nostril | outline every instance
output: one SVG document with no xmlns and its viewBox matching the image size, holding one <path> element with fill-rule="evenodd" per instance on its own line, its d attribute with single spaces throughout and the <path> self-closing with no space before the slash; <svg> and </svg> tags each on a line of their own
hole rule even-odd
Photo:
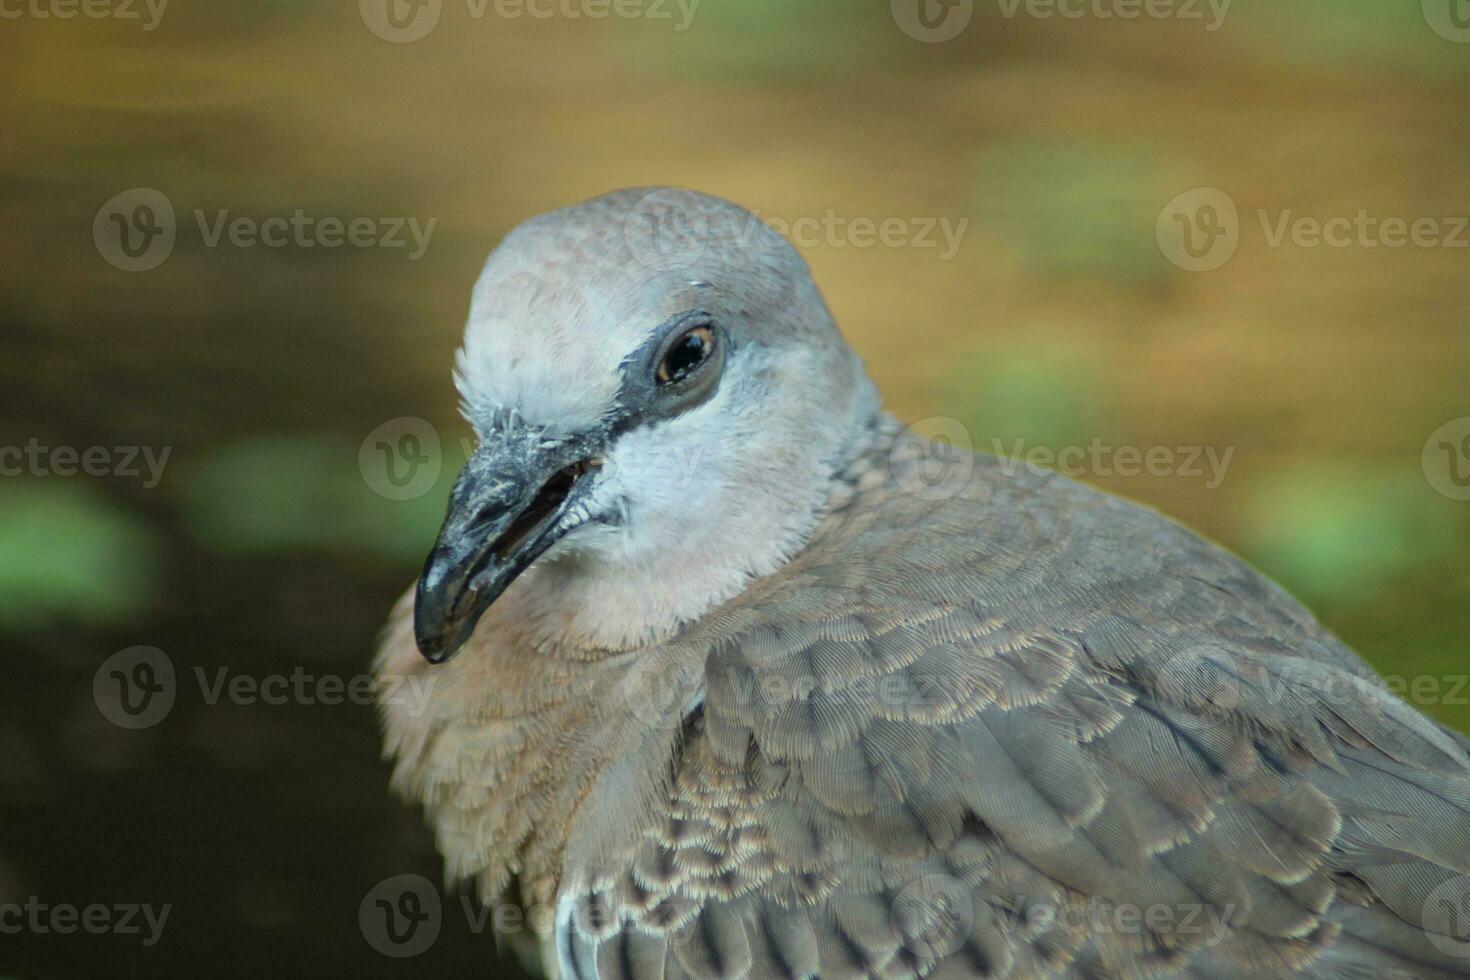
<svg viewBox="0 0 1470 980">
<path fill-rule="evenodd" d="M 474 515 L 469 526 L 471 530 L 478 530 L 492 522 L 503 510 L 502 506 L 494 503 L 483 505 Z"/>
</svg>

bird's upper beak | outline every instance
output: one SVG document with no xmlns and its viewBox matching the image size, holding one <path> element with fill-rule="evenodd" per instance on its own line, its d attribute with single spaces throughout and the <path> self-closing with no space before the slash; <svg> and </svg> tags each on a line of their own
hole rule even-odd
<svg viewBox="0 0 1470 980">
<path fill-rule="evenodd" d="M 478 448 L 468 460 L 451 493 L 447 516 L 417 585 L 414 612 L 415 639 L 421 654 L 433 664 L 448 660 L 468 640 L 481 616 L 520 574 L 562 536 L 588 517 L 579 505 L 591 481 L 588 475 L 600 465 L 589 449 L 593 439 L 583 438 L 550 443 L 534 433 L 524 433 Z"/>
</svg>

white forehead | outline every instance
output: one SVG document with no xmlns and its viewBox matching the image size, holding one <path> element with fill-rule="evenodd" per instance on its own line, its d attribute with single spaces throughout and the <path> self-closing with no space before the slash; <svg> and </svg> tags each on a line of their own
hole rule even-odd
<svg viewBox="0 0 1470 980">
<path fill-rule="evenodd" d="M 532 424 L 567 432 L 591 426 L 611 407 L 621 381 L 620 366 L 669 317 L 696 308 L 728 316 L 734 329 L 802 333 L 799 320 L 828 321 L 803 262 L 780 236 L 735 204 L 690 192 L 665 189 L 638 189 L 619 192 L 533 218 L 516 228 L 490 256 L 474 288 L 464 342 L 457 361 L 456 382 L 473 424 L 498 411 L 514 410 Z M 667 219 L 670 201 L 696 232 L 675 260 L 644 236 L 657 220 Z"/>
<path fill-rule="evenodd" d="M 700 287 L 690 282 L 630 279 L 625 271 L 605 268 L 595 261 L 564 269 L 529 267 L 523 255 L 507 248 L 509 240 L 491 258 L 475 287 L 463 345 L 457 361 L 457 384 L 473 417 L 513 409 L 529 422 L 555 430 L 573 431 L 595 424 L 613 402 L 621 380 L 620 365 L 666 319 L 700 304 Z"/>
</svg>

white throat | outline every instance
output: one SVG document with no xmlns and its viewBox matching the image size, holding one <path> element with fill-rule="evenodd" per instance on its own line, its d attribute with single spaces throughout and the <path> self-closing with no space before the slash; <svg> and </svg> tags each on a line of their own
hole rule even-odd
<svg viewBox="0 0 1470 980">
<path fill-rule="evenodd" d="M 800 443 L 754 430 L 743 435 L 746 452 L 739 458 L 702 459 L 693 455 L 672 467 L 617 476 L 608 493 L 628 493 L 634 502 L 624 526 L 588 529 L 549 552 L 508 590 L 486 618 L 521 635 L 536 648 L 587 656 L 657 644 L 744 590 L 752 580 L 773 573 L 803 548 L 828 506 L 838 474 L 865 447 L 880 410 L 876 391 L 856 363 L 858 381 L 850 387 L 848 404 L 835 405 L 820 434 L 805 432 Z M 618 450 L 633 455 L 655 452 L 659 431 L 627 434 Z M 640 514 L 636 501 L 652 499 L 652 514 Z M 711 411 L 711 424 L 728 421 Z"/>
</svg>

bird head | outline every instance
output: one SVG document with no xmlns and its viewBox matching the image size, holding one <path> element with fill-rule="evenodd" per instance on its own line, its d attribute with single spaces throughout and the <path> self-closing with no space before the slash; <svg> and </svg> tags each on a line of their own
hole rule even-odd
<svg viewBox="0 0 1470 980">
<path fill-rule="evenodd" d="M 799 548 L 820 514 L 833 478 L 878 407 L 859 360 L 843 341 L 803 261 L 782 237 L 746 210 L 713 197 L 665 188 L 621 191 L 525 221 L 491 254 L 474 289 L 455 380 L 478 443 L 452 489 L 447 516 L 415 591 L 414 629 L 419 650 L 433 663 L 450 658 L 466 643 L 484 614 L 515 586 L 520 617 L 554 622 L 589 646 L 624 648 L 665 636 L 777 566 Z"/>
</svg>

